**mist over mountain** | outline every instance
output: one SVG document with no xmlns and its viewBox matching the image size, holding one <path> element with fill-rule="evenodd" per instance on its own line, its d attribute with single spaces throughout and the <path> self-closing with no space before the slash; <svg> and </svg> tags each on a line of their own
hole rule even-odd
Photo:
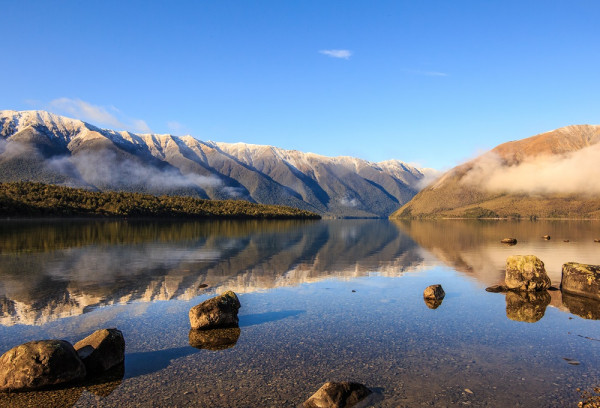
<svg viewBox="0 0 600 408">
<path fill-rule="evenodd" d="M 0 111 L 0 181 L 34 181 L 101 190 L 118 190 L 143 192 L 157 194 L 179 194 L 211 199 L 242 199 L 265 204 L 281 204 L 317 212 L 325 215 L 353 217 L 386 217 L 416 194 L 429 173 L 397 160 L 375 163 L 349 157 L 327 157 L 315 154 L 286 150 L 271 146 L 263 146 L 240 143 L 231 144 L 197 140 L 190 136 L 179 137 L 166 134 L 138 134 L 102 129 L 81 121 L 56 115 L 43 111 Z"/>
<path fill-rule="evenodd" d="M 459 217 L 507 217 L 511 216 L 532 217 L 600 217 L 600 125 L 573 125 L 520 140 L 505 143 L 480 156 L 445 173 L 441 178 L 418 194 L 409 202 L 393 214 L 391 218 L 440 216 Z"/>
</svg>

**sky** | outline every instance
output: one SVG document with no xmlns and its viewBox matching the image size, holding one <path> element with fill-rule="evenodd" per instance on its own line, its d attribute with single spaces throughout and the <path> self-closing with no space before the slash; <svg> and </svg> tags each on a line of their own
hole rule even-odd
<svg viewBox="0 0 600 408">
<path fill-rule="evenodd" d="M 43 109 L 111 129 L 183 135 L 189 134 L 201 140 L 265 144 L 330 156 L 349 155 L 372 161 L 395 159 L 440 170 L 448 169 L 499 144 L 573 124 L 600 124 L 600 0 L 534 1 L 513 0 L 325 1 L 321 0 L 117 1 L 57 1 L 1 0 L 2 20 L 0 27 L 2 49 L 0 109 L 24 110 Z"/>
</svg>

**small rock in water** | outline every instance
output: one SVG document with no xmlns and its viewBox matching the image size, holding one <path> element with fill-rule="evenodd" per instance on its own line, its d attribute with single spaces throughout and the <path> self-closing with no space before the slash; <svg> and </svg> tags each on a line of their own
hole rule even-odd
<svg viewBox="0 0 600 408">
<path fill-rule="evenodd" d="M 123 362 L 125 353 L 125 343 L 123 335 L 121 331 L 115 328 L 110 328 L 96 331 L 73 346 L 84 363 L 89 374 L 105 371 Z"/>
<path fill-rule="evenodd" d="M 237 295 L 232 291 L 228 291 L 223 294 L 207 300 L 198 305 L 190 309 L 189 314 L 190 323 L 192 329 L 206 329 L 222 327 L 233 327 L 238 325 L 239 320 L 237 315 L 238 311 L 241 306 Z"/>
<path fill-rule="evenodd" d="M 355 291 L 357 290 L 352 290 L 353 293 L 357 292 Z"/>
<path fill-rule="evenodd" d="M 565 242 L 567 243 L 571 241 L 569 239 L 565 239 L 565 240 L 562 241 Z"/>
<path fill-rule="evenodd" d="M 63 340 L 43 340 L 24 343 L 9 350 L 0 357 L 0 390 L 29 390 L 47 386 L 60 384 L 85 378 L 86 372 L 85 366 L 70 343 Z"/>
<path fill-rule="evenodd" d="M 509 289 L 504 285 L 498 284 L 497 285 L 493 285 L 484 289 L 488 292 L 495 293 L 500 293 L 505 292 Z"/>
<path fill-rule="evenodd" d="M 327 382 L 322 387 L 303 403 L 303 408 L 348 408 L 353 406 L 365 398 L 373 392 L 362 384 L 351 382 Z"/>
<path fill-rule="evenodd" d="M 599 243 L 600 243 L 600 239 L 594 239 L 594 242 Z"/>
<path fill-rule="evenodd" d="M 512 245 L 518 244 L 517 243 L 517 239 L 515 238 L 505 238 L 501 240 L 501 243 Z"/>
<path fill-rule="evenodd" d="M 551 236 L 549 235 L 544 235 L 543 238 L 545 240 L 550 240 L 551 238 Z"/>
<path fill-rule="evenodd" d="M 441 285 L 439 284 L 435 284 L 437 285 L 431 285 L 427 287 L 424 291 L 423 295 L 425 299 L 431 299 L 440 300 L 444 299 L 445 295 L 445 293 Z"/>
</svg>

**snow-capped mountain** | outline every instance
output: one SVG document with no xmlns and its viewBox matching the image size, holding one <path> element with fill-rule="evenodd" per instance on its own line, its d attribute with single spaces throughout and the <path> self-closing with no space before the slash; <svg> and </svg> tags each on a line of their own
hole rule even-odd
<svg viewBox="0 0 600 408">
<path fill-rule="evenodd" d="M 329 157 L 274 147 L 239 143 L 232 144 L 197 140 L 190 136 L 179 137 L 167 134 L 139 134 L 102 129 L 81 121 L 56 115 L 43 111 L 0 111 L 0 181 L 28 180 L 105 190 L 139 191 L 160 194 L 183 194 L 212 199 L 244 199 L 259 203 L 288 205 L 333 216 L 386 217 L 417 194 L 425 175 L 421 170 L 396 160 L 374 163 L 351 157 Z"/>
</svg>

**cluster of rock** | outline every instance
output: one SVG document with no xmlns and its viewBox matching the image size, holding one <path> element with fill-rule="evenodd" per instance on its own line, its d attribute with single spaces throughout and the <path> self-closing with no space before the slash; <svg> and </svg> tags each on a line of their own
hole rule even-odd
<svg viewBox="0 0 600 408">
<path fill-rule="evenodd" d="M 490 292 L 506 292 L 507 316 L 513 320 L 528 322 L 536 322 L 542 318 L 546 308 L 551 300 L 548 290 L 559 290 L 553 286 L 545 270 L 544 263 L 534 255 L 515 255 L 507 258 L 505 278 L 504 284 L 494 285 L 485 289 Z M 576 307 L 580 303 L 576 297 L 582 297 L 600 300 L 600 266 L 570 262 L 563 265 L 560 288 L 564 299 L 572 303 Z"/>
<path fill-rule="evenodd" d="M 0 391 L 14 391 L 31 390 L 76 381 L 95 376 L 123 362 L 124 358 L 125 343 L 121 331 L 113 328 L 99 330 L 73 345 L 63 340 L 47 340 L 33 341 L 19 345 L 9 350 L 0 357 Z"/>
</svg>

